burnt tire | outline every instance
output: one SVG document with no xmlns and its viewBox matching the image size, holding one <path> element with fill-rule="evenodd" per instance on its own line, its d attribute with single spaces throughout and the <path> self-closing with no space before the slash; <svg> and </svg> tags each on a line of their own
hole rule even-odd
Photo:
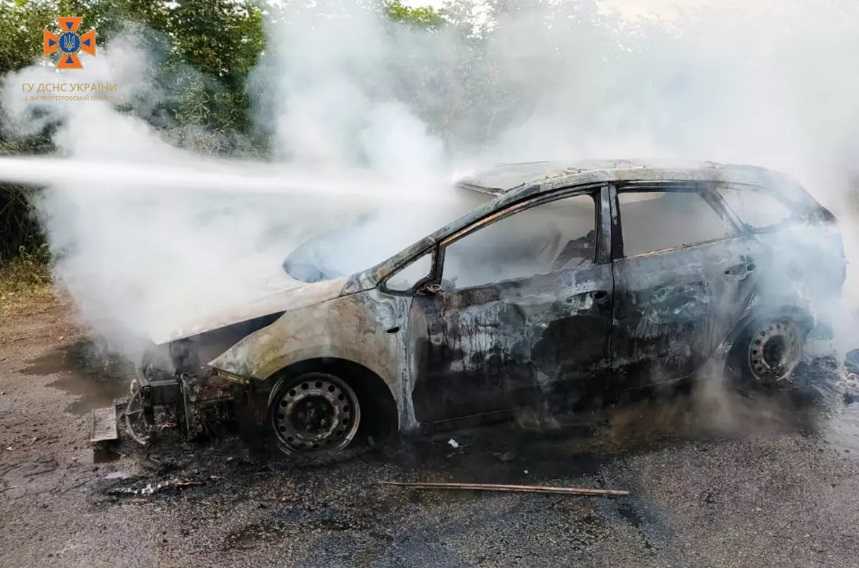
<svg viewBox="0 0 859 568">
<path fill-rule="evenodd" d="M 802 359 L 803 347 L 808 330 L 796 320 L 789 317 L 775 317 L 756 320 L 747 326 L 734 343 L 730 351 L 726 365 L 726 374 L 741 391 L 747 392 L 752 390 L 777 391 L 794 386 L 792 378 L 794 371 Z"/>
<path fill-rule="evenodd" d="M 269 396 L 268 424 L 277 447 L 281 452 L 298 462 L 310 465 L 328 463 L 354 457 L 356 441 L 362 420 L 362 407 L 357 393 L 348 382 L 336 375 L 323 372 L 308 372 L 295 377 L 282 379 L 275 384 Z"/>
</svg>

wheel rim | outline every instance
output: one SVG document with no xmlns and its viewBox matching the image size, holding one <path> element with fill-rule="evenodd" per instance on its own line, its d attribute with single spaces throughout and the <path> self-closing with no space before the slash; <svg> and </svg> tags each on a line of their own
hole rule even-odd
<svg viewBox="0 0 859 568">
<path fill-rule="evenodd" d="M 758 329 L 752 337 L 749 346 L 749 363 L 752 374 L 756 380 L 762 383 L 772 384 L 787 380 L 800 359 L 801 355 L 801 339 L 798 327 L 795 323 L 787 320 L 778 320 Z"/>
<path fill-rule="evenodd" d="M 271 405 L 273 428 L 282 447 L 287 453 L 301 453 L 340 450 L 349 445 L 357 433 L 361 417 L 358 397 L 350 386 L 336 376 L 323 373 L 311 373 L 276 388 Z"/>
</svg>

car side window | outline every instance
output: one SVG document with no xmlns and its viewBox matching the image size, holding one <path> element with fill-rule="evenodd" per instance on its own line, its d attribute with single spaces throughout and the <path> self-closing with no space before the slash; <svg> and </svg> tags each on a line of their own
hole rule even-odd
<svg viewBox="0 0 859 568">
<path fill-rule="evenodd" d="M 688 246 L 732 236 L 733 229 L 703 197 L 698 191 L 620 191 L 619 196 L 624 255 L 628 257 L 651 252 Z"/>
<path fill-rule="evenodd" d="M 570 269 L 594 260 L 596 241 L 595 201 L 594 196 L 579 194 L 535 206 L 515 213 L 479 229 L 447 246 L 445 250 L 442 283 L 443 289 L 461 289 Z"/>
<path fill-rule="evenodd" d="M 752 187 L 745 187 L 741 188 L 726 186 L 718 187 L 719 193 L 725 201 L 729 209 L 735 213 L 743 223 L 755 229 L 762 229 L 780 224 L 786 221 L 793 215 L 788 205 L 772 194 Z"/>
<path fill-rule="evenodd" d="M 432 269 L 432 253 L 428 252 L 400 269 L 387 279 L 384 286 L 389 290 L 397 292 L 407 292 L 413 289 L 416 284 L 430 274 Z"/>
</svg>

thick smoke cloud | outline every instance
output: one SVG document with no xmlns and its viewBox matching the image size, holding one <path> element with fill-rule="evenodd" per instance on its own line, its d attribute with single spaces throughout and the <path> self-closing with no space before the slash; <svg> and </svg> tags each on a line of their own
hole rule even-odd
<svg viewBox="0 0 859 568">
<path fill-rule="evenodd" d="M 451 218 L 458 210 L 448 181 L 479 166 L 502 161 L 612 157 L 657 157 L 705 159 L 766 165 L 791 173 L 845 220 L 850 219 L 848 181 L 857 148 L 859 81 L 850 75 L 859 46 L 858 7 L 852 2 L 707 4 L 668 19 L 624 20 L 596 2 L 529 1 L 448 3 L 460 23 L 428 31 L 390 23 L 372 3 L 340 2 L 318 3 L 288 2 L 272 11 L 265 52 L 248 85 L 260 128 L 272 139 L 272 163 L 259 164 L 202 158 L 142 121 L 153 101 L 170 94 L 152 89 L 159 63 L 129 36 L 113 41 L 72 78 L 83 81 L 102 80 L 120 84 L 119 101 L 39 103 L 40 112 L 23 100 L 20 83 L 73 79 L 42 64 L 5 76 L 1 103 L 12 128 L 29 133 L 59 123 L 53 139 L 71 172 L 43 195 L 38 207 L 57 258 L 56 273 L 81 308 L 84 318 L 106 332 L 108 319 L 142 337 L 290 284 L 280 268 L 286 253 L 309 238 L 362 219 L 366 230 L 351 250 L 337 250 L 338 262 L 353 269 L 369 265 Z M 52 166 L 26 165 L 0 161 L 0 176 L 43 183 Z M 856 239 L 847 222 L 841 222 L 850 246 Z"/>
</svg>

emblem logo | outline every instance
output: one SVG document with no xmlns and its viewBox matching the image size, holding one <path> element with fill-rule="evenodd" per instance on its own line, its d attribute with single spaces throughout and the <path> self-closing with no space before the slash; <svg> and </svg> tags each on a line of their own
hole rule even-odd
<svg viewBox="0 0 859 568">
<path fill-rule="evenodd" d="M 60 69 L 83 69 L 78 53 L 81 51 L 94 56 L 96 52 L 95 30 L 92 29 L 81 35 L 77 34 L 83 18 L 66 16 L 57 18 L 57 24 L 59 28 L 59 33 L 54 33 L 46 29 L 43 33 L 43 54 L 49 57 L 57 53 L 56 66 Z"/>
</svg>

